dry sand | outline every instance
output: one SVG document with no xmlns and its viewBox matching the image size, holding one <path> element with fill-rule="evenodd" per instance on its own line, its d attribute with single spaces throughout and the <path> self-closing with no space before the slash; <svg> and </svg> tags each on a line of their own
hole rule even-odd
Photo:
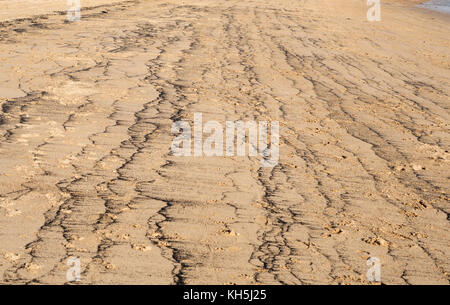
<svg viewBox="0 0 450 305">
<path fill-rule="evenodd" d="M 81 22 L 65 23 L 62 1 L 0 1 L 3 22 L 0 26 L 0 283 L 65 283 L 68 257 L 81 258 L 82 277 L 80 283 L 199 284 L 366 284 L 367 258 L 380 258 L 383 284 L 450 283 L 449 168 L 450 24 L 448 16 L 415 8 L 410 1 L 382 1 L 382 22 L 367 23 L 365 1 L 322 0 L 130 1 L 89 9 L 84 2 Z M 172 121 L 180 119 L 192 120 L 194 112 L 202 112 L 205 120 L 271 120 L 280 122 L 280 162 L 275 168 L 260 168 L 257 157 L 175 157 L 170 153 Z M 10 20 L 35 14 L 47 14 L 20 20 Z M 90 1 L 91 6 L 111 1 Z"/>
</svg>

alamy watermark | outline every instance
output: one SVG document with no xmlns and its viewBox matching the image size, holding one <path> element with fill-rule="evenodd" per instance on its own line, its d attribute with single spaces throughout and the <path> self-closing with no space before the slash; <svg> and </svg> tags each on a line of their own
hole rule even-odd
<svg viewBox="0 0 450 305">
<path fill-rule="evenodd" d="M 67 0 L 67 4 L 69 7 L 68 11 L 67 12 L 67 19 L 69 22 L 80 21 L 81 19 L 81 5 L 80 0 Z"/>
<path fill-rule="evenodd" d="M 194 113 L 193 138 L 190 124 L 186 121 L 177 121 L 172 124 L 171 132 L 179 135 L 172 140 L 171 150 L 174 156 L 193 156 L 197 157 L 204 156 L 208 157 L 215 156 L 246 156 L 246 131 L 248 131 L 248 156 L 261 156 L 260 167 L 273 167 L 278 164 L 279 156 L 279 121 L 273 121 L 270 122 L 264 121 L 257 122 L 253 121 L 226 121 L 225 128 L 218 121 L 212 120 L 208 121 L 203 125 L 202 113 Z M 268 128 L 270 124 L 270 147 L 269 145 Z M 203 133 L 209 135 L 203 142 Z M 224 147 L 224 137 L 225 139 L 225 150 Z M 193 152 L 192 149 L 192 139 L 193 141 Z"/>
<path fill-rule="evenodd" d="M 375 21 L 381 21 L 381 5 L 380 0 L 367 0 L 367 6 L 370 6 L 367 12 L 366 16 L 368 21 L 372 22 Z"/>
<path fill-rule="evenodd" d="M 68 257 L 66 264 L 70 267 L 67 271 L 66 273 L 66 277 L 67 281 L 72 282 L 81 280 L 81 263 L 79 258 L 74 257 L 70 257 L 69 259 Z"/>
<path fill-rule="evenodd" d="M 370 267 L 368 270 L 366 274 L 367 280 L 370 282 L 381 282 L 381 266 L 380 259 L 376 257 L 371 257 L 367 260 L 366 264 Z"/>
</svg>

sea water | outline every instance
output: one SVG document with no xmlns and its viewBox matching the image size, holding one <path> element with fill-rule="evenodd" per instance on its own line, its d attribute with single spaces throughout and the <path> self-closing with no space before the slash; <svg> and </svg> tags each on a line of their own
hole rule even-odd
<svg viewBox="0 0 450 305">
<path fill-rule="evenodd" d="M 450 14 L 450 0 L 433 0 L 417 5 L 420 7 L 429 9 L 441 12 Z"/>
</svg>

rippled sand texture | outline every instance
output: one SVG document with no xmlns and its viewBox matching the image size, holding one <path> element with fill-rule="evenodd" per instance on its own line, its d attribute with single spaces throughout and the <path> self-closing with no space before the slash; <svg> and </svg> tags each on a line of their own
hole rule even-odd
<svg viewBox="0 0 450 305">
<path fill-rule="evenodd" d="M 367 23 L 365 1 L 286 0 L 224 1 L 129 1 L 83 10 L 81 22 L 65 23 L 65 16 L 55 13 L 0 24 L 0 283 L 66 283 L 67 258 L 80 257 L 82 273 L 80 283 L 199 284 L 366 284 L 367 258 L 380 258 L 383 284 L 449 283 L 450 264 L 449 255 L 449 124 L 450 69 L 449 20 L 401 3 L 385 3 L 382 8 L 382 22 Z M 280 122 L 280 162 L 275 168 L 260 168 L 258 157 L 174 157 L 170 152 L 172 123 L 178 119 L 193 120 L 193 112 L 202 112 L 205 120 L 275 120 Z"/>
</svg>

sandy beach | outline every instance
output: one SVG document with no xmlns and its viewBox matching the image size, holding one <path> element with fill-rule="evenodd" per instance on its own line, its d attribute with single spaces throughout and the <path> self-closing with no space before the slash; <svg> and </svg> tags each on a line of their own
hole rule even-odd
<svg viewBox="0 0 450 305">
<path fill-rule="evenodd" d="M 381 262 L 381 284 L 450 284 L 450 152 L 450 16 L 414 6 L 422 1 L 382 1 L 380 22 L 368 22 L 366 1 L 354 0 L 223 0 L 140 0 L 130 1 L 82 0 L 81 21 L 66 21 L 67 1 L 0 1 L 0 284 L 66 284 L 69 258 L 78 258 L 81 269 L 79 284 L 369 284 L 367 259 L 375 257 Z M 201 113 L 204 121 L 256 121 L 279 122 L 279 161 L 274 167 L 261 167 L 258 156 L 175 156 L 171 150 L 174 122 L 182 120 L 193 124 L 194 113 Z"/>
</svg>

